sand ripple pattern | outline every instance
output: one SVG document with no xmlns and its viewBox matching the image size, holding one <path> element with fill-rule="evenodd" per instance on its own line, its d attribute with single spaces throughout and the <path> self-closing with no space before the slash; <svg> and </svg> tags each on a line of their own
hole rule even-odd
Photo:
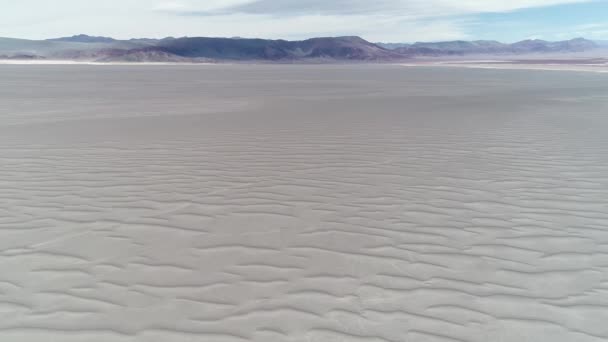
<svg viewBox="0 0 608 342">
<path fill-rule="evenodd" d="M 234 108 L 214 114 L 151 116 L 109 115 L 121 107 L 119 101 L 96 118 L 18 121 L 15 104 L 0 108 L 0 116 L 10 112 L 0 134 L 0 341 L 216 341 L 371 342 L 604 341 L 608 339 L 608 128 L 608 100 L 601 95 L 606 76 L 569 73 L 426 69 L 406 70 L 388 67 L 309 67 L 227 66 L 192 69 L 160 67 L 160 73 L 181 73 L 165 85 L 208 78 L 207 84 L 179 96 L 196 106 L 212 103 L 256 103 L 248 110 Z M 80 72 L 91 77 L 100 72 L 117 82 L 143 83 L 140 100 L 159 94 L 145 85 L 161 76 L 117 66 L 103 71 L 89 66 Z M 58 67 L 45 67 L 39 83 L 69 77 Z M 0 98 L 27 98 L 26 86 L 14 93 L 3 83 Z M 40 76 L 20 70 L 11 77 L 25 86 Z M 57 95 L 59 101 L 93 85 L 85 83 Z M 108 91 L 101 87 L 96 101 L 103 104 Z M 578 92 L 596 100 L 577 101 Z M 556 85 L 561 76 L 572 88 Z M 464 86 L 459 86 L 464 73 L 470 77 Z M 28 112 L 26 117 L 40 117 L 42 112 Z"/>
</svg>

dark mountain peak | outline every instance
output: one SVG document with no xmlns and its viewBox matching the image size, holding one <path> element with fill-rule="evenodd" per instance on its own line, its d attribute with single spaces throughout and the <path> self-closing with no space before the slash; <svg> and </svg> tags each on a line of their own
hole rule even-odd
<svg viewBox="0 0 608 342">
<path fill-rule="evenodd" d="M 339 36 L 337 37 L 322 37 L 310 38 L 300 42 L 305 43 L 338 44 L 349 44 L 367 46 L 377 46 L 377 45 L 357 36 Z"/>
<path fill-rule="evenodd" d="M 510 45 L 513 47 L 527 47 L 542 46 L 546 46 L 549 42 L 544 40 L 538 39 L 527 39 L 525 40 L 519 41 L 512 44 Z"/>
<path fill-rule="evenodd" d="M 299 43 L 328 44 L 348 44 L 357 45 L 376 46 L 376 45 L 361 38 L 357 36 L 341 36 L 337 37 L 324 37 L 310 38 L 299 42 Z"/>
<path fill-rule="evenodd" d="M 83 34 L 78 34 L 80 35 L 76 35 L 69 37 L 64 37 L 52 39 L 47 39 L 50 41 L 61 41 L 68 42 L 89 43 L 111 43 L 117 41 L 114 39 L 109 37 L 95 36 L 91 36 Z"/>
<path fill-rule="evenodd" d="M 296 41 L 241 38 L 208 38 L 204 37 L 192 38 L 180 38 L 172 40 L 163 40 L 158 45 L 162 50 L 173 54 L 193 58 L 204 58 L 242 60 L 284 60 L 315 59 L 342 60 L 382 60 L 400 58 L 405 58 L 395 52 L 384 49 L 359 37 L 322 37 Z"/>
<path fill-rule="evenodd" d="M 338 37 L 334 37 L 333 39 L 355 43 L 372 44 L 366 40 L 358 36 L 340 36 Z"/>
<path fill-rule="evenodd" d="M 537 39 L 535 38 L 533 39 L 526 39 L 515 43 L 515 44 L 520 43 L 546 43 L 547 41 L 541 39 Z"/>
</svg>

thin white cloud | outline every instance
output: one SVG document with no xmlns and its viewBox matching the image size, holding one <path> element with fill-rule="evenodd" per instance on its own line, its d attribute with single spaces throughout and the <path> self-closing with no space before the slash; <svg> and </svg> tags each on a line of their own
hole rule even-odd
<svg viewBox="0 0 608 342">
<path fill-rule="evenodd" d="M 460 0 L 456 1 L 452 0 L 430 0 L 429 3 L 440 8 L 445 8 L 454 13 L 467 14 L 487 13 L 496 12 L 506 12 L 523 9 L 530 8 L 542 7 L 566 4 L 590 2 L 594 0 Z"/>
<path fill-rule="evenodd" d="M 183 36 L 237 36 L 294 39 L 306 38 L 314 36 L 359 35 L 366 39 L 374 41 L 401 42 L 436 40 L 469 39 L 468 31 L 472 26 L 464 18 L 487 12 L 504 12 L 527 8 L 588 1 L 586 0 L 113 0 L 95 1 L 69 0 L 22 0 L 8 2 L 0 12 L 0 30 L 3 36 L 34 38 L 38 39 L 82 33 L 94 35 L 113 36 L 117 38 Z"/>
<path fill-rule="evenodd" d="M 153 8 L 153 10 L 158 11 L 166 11 L 170 12 L 175 11 L 184 11 L 189 10 L 187 6 L 181 2 L 173 1 L 166 1 L 168 2 L 164 2 L 156 4 Z"/>
<path fill-rule="evenodd" d="M 159 2 L 154 5 L 153 10 L 158 11 L 163 11 L 176 13 L 199 12 L 214 12 L 224 10 L 226 9 L 244 5 L 256 1 L 254 0 L 218 0 L 196 1 L 189 1 L 185 0 L 181 1 L 176 0 L 174 1 L 167 1 Z"/>
<path fill-rule="evenodd" d="M 521 9 L 572 3 L 588 2 L 593 0 L 376 0 L 372 1 L 368 0 L 214 0 L 206 1 L 184 0 L 179 4 L 183 4 L 184 13 L 205 15 L 250 14 L 260 14 L 281 16 L 290 15 L 398 15 L 407 15 L 411 17 L 423 18 L 496 12 L 506 12 Z"/>
<path fill-rule="evenodd" d="M 520 9 L 571 3 L 585 2 L 590 0 L 373 0 L 210 0 L 206 1 L 194 0 L 180 0 L 180 10 L 172 9 L 169 14 L 184 16 L 184 21 L 197 20 L 187 17 L 200 17 L 213 32 L 222 31 L 224 35 L 257 36 L 276 38 L 303 38 L 318 35 L 360 35 L 369 40 L 390 42 L 464 39 L 471 38 L 466 34 L 467 23 L 460 18 L 481 13 L 514 11 Z"/>
<path fill-rule="evenodd" d="M 608 21 L 603 23 L 590 23 L 573 27 L 568 31 L 572 34 L 577 36 L 586 37 L 590 39 L 608 40 Z"/>
</svg>

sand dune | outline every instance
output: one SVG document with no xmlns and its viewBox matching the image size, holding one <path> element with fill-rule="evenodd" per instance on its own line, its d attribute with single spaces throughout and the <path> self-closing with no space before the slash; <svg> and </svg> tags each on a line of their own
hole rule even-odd
<svg viewBox="0 0 608 342">
<path fill-rule="evenodd" d="M 344 341 L 379 342 L 426 341 L 605 341 L 608 337 L 608 154 L 606 75 L 588 73 L 367 66 L 239 66 L 187 67 L 0 66 L 0 300 L 0 341 L 116 342 L 129 341 L 284 341 L 321 342 Z"/>
</svg>

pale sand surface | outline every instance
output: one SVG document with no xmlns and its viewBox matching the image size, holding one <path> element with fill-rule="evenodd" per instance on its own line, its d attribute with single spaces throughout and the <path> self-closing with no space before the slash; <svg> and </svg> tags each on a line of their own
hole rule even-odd
<svg viewBox="0 0 608 342">
<path fill-rule="evenodd" d="M 396 65 L 414 67 L 458 67 L 480 69 L 532 70 L 557 71 L 574 71 L 589 72 L 608 73 L 608 63 L 595 64 L 583 63 L 579 64 L 573 63 L 533 63 L 517 62 L 506 60 L 485 60 L 481 59 L 477 60 L 469 60 L 455 59 L 436 62 L 432 62 L 421 60 L 413 60 L 406 62 L 396 63 L 385 63 L 388 65 Z M 0 60 L 0 65 L 45 65 L 68 66 L 131 66 L 135 67 L 142 66 L 198 66 L 229 65 L 234 64 L 229 62 L 215 63 L 194 63 L 152 62 L 104 62 L 82 61 L 58 60 Z M 262 65 L 268 63 L 239 63 L 243 65 Z"/>
<path fill-rule="evenodd" d="M 164 342 L 201 341 L 384 342 L 607 341 L 608 329 L 608 74 L 383 66 L 137 66 L 4 66 L 0 69 L 0 341 L 40 342 Z"/>
<path fill-rule="evenodd" d="M 522 70 L 562 71 L 594 72 L 597 73 L 608 73 L 608 64 L 595 64 L 583 63 L 579 64 L 573 63 L 536 63 L 516 62 L 505 60 L 482 60 L 480 61 L 456 61 L 434 62 L 419 62 L 401 63 L 397 65 L 409 67 L 446 67 L 459 68 L 482 69 Z"/>
<path fill-rule="evenodd" d="M 105 62 L 83 61 L 61 60 L 29 60 L 13 59 L 15 60 L 7 59 L 0 59 L 0 65 L 72 65 L 86 65 L 109 66 L 149 66 L 153 65 L 158 66 L 169 66 L 176 65 L 185 66 L 206 65 L 204 66 L 213 65 L 218 65 L 218 63 L 196 62 L 198 63 L 172 62 Z M 230 63 L 221 63 L 225 65 Z"/>
</svg>

